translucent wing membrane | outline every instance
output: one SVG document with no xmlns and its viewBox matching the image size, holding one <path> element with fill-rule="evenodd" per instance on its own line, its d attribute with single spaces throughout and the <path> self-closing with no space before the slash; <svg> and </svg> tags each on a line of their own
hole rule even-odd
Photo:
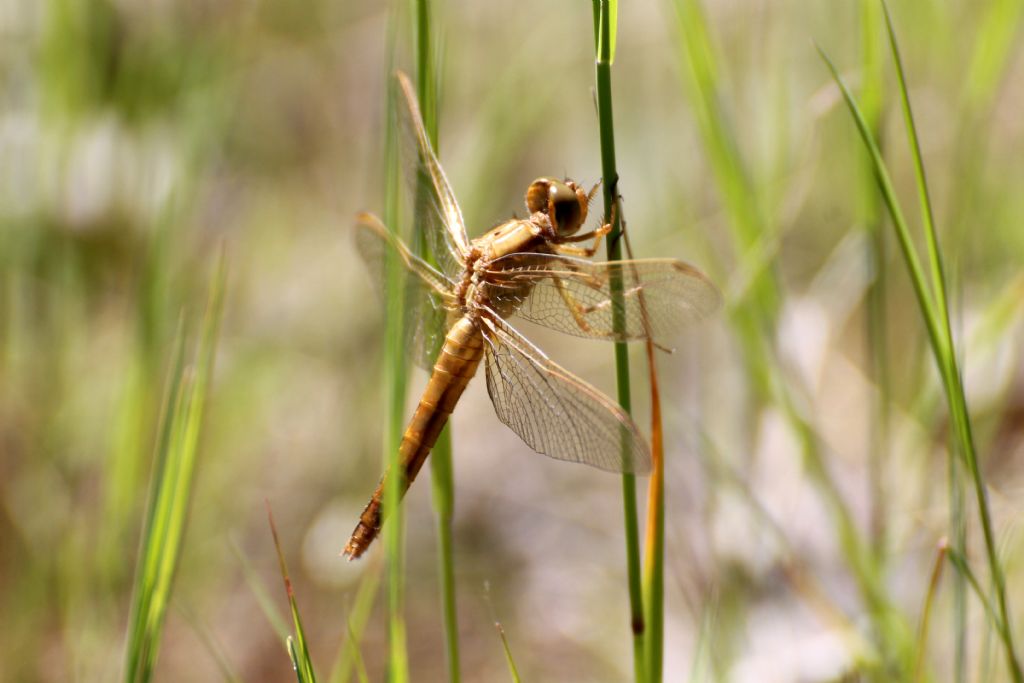
<svg viewBox="0 0 1024 683">
<path fill-rule="evenodd" d="M 463 269 L 466 255 L 469 251 L 469 241 L 461 212 L 449 183 L 427 136 L 414 90 L 407 76 L 397 71 L 396 78 L 405 106 L 398 105 L 398 126 L 401 137 L 401 153 L 405 174 L 414 203 L 415 234 L 423 236 L 432 257 L 444 274 L 453 277 Z"/>
<path fill-rule="evenodd" d="M 685 325 L 709 316 L 721 305 L 721 296 L 712 283 L 697 269 L 679 260 L 657 259 L 595 263 L 581 259 L 542 253 L 516 253 L 494 260 L 485 276 L 487 299 L 503 315 L 514 313 L 534 323 L 574 336 L 621 341 L 638 340 L 650 336 L 660 346 L 671 348 L 673 336 Z M 621 304 L 612 303 L 612 282 L 621 281 L 623 295 Z M 615 329 L 616 314 L 621 320 L 620 332 Z"/>
<path fill-rule="evenodd" d="M 405 345 L 411 359 L 419 366 L 429 370 L 433 367 L 437 354 L 449 325 L 449 311 L 455 302 L 451 291 L 452 283 L 443 275 L 427 263 L 415 255 L 374 216 L 361 213 L 357 218 L 355 238 L 357 249 L 369 268 L 375 284 L 382 286 L 387 282 L 385 257 L 389 253 L 401 264 L 403 271 L 402 279 L 405 294 L 404 327 L 406 336 Z"/>
<path fill-rule="evenodd" d="M 496 316 L 483 321 L 487 368 L 486 373 L 488 391 L 498 417 L 537 452 L 557 459 L 587 464 L 607 471 L 645 473 L 650 469 L 649 448 L 634 423 L 620 407 L 596 389 L 552 361 Z"/>
</svg>

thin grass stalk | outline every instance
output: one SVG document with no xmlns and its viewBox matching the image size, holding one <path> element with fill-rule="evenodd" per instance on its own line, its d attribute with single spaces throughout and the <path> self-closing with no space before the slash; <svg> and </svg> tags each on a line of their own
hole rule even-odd
<svg viewBox="0 0 1024 683">
<path fill-rule="evenodd" d="M 968 541 L 968 516 L 966 512 L 966 483 L 963 474 L 964 463 L 957 455 L 956 437 L 951 433 L 947 438 L 947 493 L 949 501 L 949 534 L 952 539 L 952 545 L 959 553 L 966 553 Z M 962 573 L 955 572 L 952 578 L 953 612 L 951 625 L 953 638 L 953 659 L 952 680 L 956 683 L 968 683 L 968 588 L 966 579 Z"/>
<path fill-rule="evenodd" d="M 935 307 L 941 316 L 945 341 L 952 341 L 952 334 L 949 316 L 945 276 L 941 251 L 936 232 L 934 216 L 921 150 L 915 124 L 898 43 L 887 4 L 882 0 L 886 26 L 898 81 L 902 112 L 914 163 L 915 176 L 929 260 L 932 292 L 936 302 Z"/>
<path fill-rule="evenodd" d="M 454 554 L 452 534 L 452 524 L 454 508 L 454 491 L 451 436 L 447 425 L 441 432 L 431 455 L 432 491 L 438 526 L 439 575 L 442 601 L 446 656 L 450 682 L 457 683 L 460 679 L 459 647 L 454 568 Z"/>
<path fill-rule="evenodd" d="M 387 513 L 388 524 L 384 525 L 384 537 L 388 571 L 389 657 L 389 680 L 401 683 L 408 680 L 408 676 L 403 598 L 404 594 L 404 510 L 401 504 L 401 477 L 389 477 L 384 494 L 384 509 L 392 511 Z M 406 374 L 402 348 L 389 322 L 386 326 L 385 356 L 389 359 L 386 363 L 385 380 L 390 405 L 387 435 L 385 439 L 385 456 L 391 467 L 389 471 L 400 472 L 398 458 L 403 425 L 403 415 Z M 395 332 L 401 333 L 400 321 Z M 389 316 L 394 309 L 389 304 Z"/>
<path fill-rule="evenodd" d="M 645 556 L 643 586 L 646 631 L 645 636 L 646 658 L 646 669 L 648 680 L 654 682 L 662 680 L 663 663 L 664 612 L 665 501 L 665 471 L 664 448 L 660 396 L 656 372 L 654 346 L 649 337 L 645 346 L 648 360 L 651 401 L 651 448 L 653 464 L 648 489 Z"/>
<path fill-rule="evenodd" d="M 369 678 L 361 652 L 358 645 L 358 636 L 355 632 L 350 619 L 347 622 L 348 642 L 352 644 L 351 647 L 352 657 L 357 676 L 357 680 L 361 683 L 369 683 Z"/>
<path fill-rule="evenodd" d="M 691 682 L 697 682 L 712 679 L 710 671 L 714 669 L 711 650 L 714 636 L 715 620 L 713 608 L 705 608 L 700 620 L 700 627 L 697 634 L 697 641 L 689 676 L 687 680 Z"/>
<path fill-rule="evenodd" d="M 925 168 L 917 129 L 914 123 L 902 60 L 888 5 L 883 1 L 890 44 L 896 69 L 904 120 L 912 154 L 927 248 L 932 281 L 932 293 L 935 298 L 945 345 L 944 361 L 947 392 L 956 433 L 974 485 L 982 531 L 1000 619 L 1004 625 L 1007 663 L 1014 680 L 1020 682 L 1024 677 L 1016 652 L 1007 596 L 1006 580 L 996 546 L 985 484 L 978 461 L 973 430 L 949 319 L 949 306 L 946 294 L 946 279 Z"/>
<path fill-rule="evenodd" d="M 870 154 L 875 172 L 875 176 L 893 221 L 902 255 L 911 276 L 911 282 L 918 304 L 924 315 L 927 335 L 932 349 L 937 353 L 944 350 L 932 300 L 928 295 L 922 267 L 912 241 L 902 209 L 895 197 L 895 191 L 880 151 L 857 104 L 835 66 L 821 47 L 817 46 L 819 53 L 831 72 L 854 117 L 855 123 Z"/>
<path fill-rule="evenodd" d="M 914 681 L 925 681 L 925 662 L 932 610 L 935 598 L 941 578 L 942 570 L 945 565 L 948 545 L 944 540 L 939 545 L 929 582 L 920 622 L 918 633 L 914 671 Z"/>
<path fill-rule="evenodd" d="M 361 580 L 346 621 L 347 627 L 345 638 L 329 677 L 330 683 L 348 683 L 354 668 L 358 674 L 363 666 L 360 648 L 360 643 L 376 599 L 380 582 L 380 570 L 379 555 L 368 559 L 373 563 Z"/>
<path fill-rule="evenodd" d="M 1006 593 L 1005 578 L 995 541 L 985 484 L 980 470 L 972 428 L 951 326 L 944 268 L 925 169 L 898 42 L 887 3 L 882 0 L 889 40 L 897 75 L 906 128 L 913 158 L 932 281 L 933 294 L 936 298 L 936 307 L 940 316 L 946 347 L 945 359 L 948 391 L 958 438 L 974 485 L 991 575 L 1004 628 L 1007 664 L 1016 682 L 1024 679 L 1015 648 Z"/>
<path fill-rule="evenodd" d="M 980 8 L 981 16 L 972 56 L 964 81 L 966 102 L 955 128 L 958 132 L 950 167 L 957 168 L 961 178 L 977 178 L 983 170 L 989 144 L 979 144 L 979 136 L 983 136 L 993 109 L 992 102 L 1006 74 L 1014 53 L 1014 37 L 1019 34 L 1024 13 L 1024 4 L 1016 0 L 996 0 Z M 957 272 L 957 261 L 969 259 L 975 241 L 968 239 L 971 232 L 969 225 L 971 209 L 979 200 L 977 183 L 959 182 L 952 187 L 947 213 L 951 229 L 947 233 L 953 247 L 946 252 L 951 256 L 949 272 Z M 953 577 L 955 606 L 954 625 L 957 642 L 954 680 L 960 683 L 967 681 L 966 635 L 967 631 L 967 586 L 963 576 L 956 572 Z M 949 483 L 951 530 L 955 547 L 962 552 L 966 551 L 967 516 L 963 513 L 966 484 L 962 476 L 951 476 Z M 950 448 L 950 470 L 963 467 Z M 984 643 L 990 642 L 986 631 Z"/>
<path fill-rule="evenodd" d="M 447 666 L 450 683 L 459 683 L 460 674 L 457 614 L 454 572 L 454 555 L 452 535 L 452 524 L 454 509 L 454 483 L 450 426 L 445 425 L 430 455 L 433 502 L 437 523 L 439 570 Z M 415 0 L 417 93 L 426 132 L 435 151 L 438 151 L 437 81 L 432 39 L 430 0 Z M 425 251 L 425 235 L 416 235 L 416 242 L 421 254 L 425 253 L 428 261 L 433 262 L 433 256 Z M 423 185 L 428 179 L 420 177 L 417 192 L 422 193 L 427 190 Z M 418 200 L 416 206 L 422 206 Z"/>
<path fill-rule="evenodd" d="M 384 347 L 384 376 L 387 422 L 383 447 L 383 459 L 388 472 L 400 473 L 399 451 L 404 425 L 404 413 L 407 384 L 407 363 L 403 341 L 405 337 L 404 328 L 405 298 L 404 275 L 399 259 L 389 251 L 385 256 L 387 307 Z M 405 683 L 409 677 L 403 602 L 404 584 L 404 509 L 402 505 L 401 476 L 392 476 L 387 479 L 382 503 L 388 520 L 383 530 L 387 572 L 388 635 L 388 680 L 397 683 Z M 390 123 L 396 120 L 397 96 L 391 82 L 393 58 L 386 75 L 386 107 L 388 124 L 385 136 L 385 192 L 384 223 L 393 231 L 400 223 L 399 168 L 396 132 Z M 393 9 L 389 31 L 390 55 L 394 55 L 395 37 L 399 21 L 397 9 Z"/>
<path fill-rule="evenodd" d="M 593 0 L 592 6 L 595 30 L 595 50 L 596 54 L 595 75 L 601 154 L 604 221 L 613 224 L 607 239 L 608 260 L 621 260 L 621 231 L 620 213 L 616 208 L 618 175 L 616 166 L 611 86 L 612 43 L 611 6 L 615 0 Z M 635 475 L 624 472 L 622 482 L 628 589 L 630 602 L 630 621 L 633 643 L 635 681 L 647 681 L 645 662 L 645 630 L 640 558 L 639 527 Z M 627 413 L 631 413 L 631 396 L 628 351 L 625 343 L 618 342 L 615 347 L 617 397 L 620 404 Z M 613 278 L 610 284 L 613 306 L 613 327 L 617 333 L 623 331 L 622 307 L 623 285 L 619 278 Z"/>
<path fill-rule="evenodd" d="M 871 157 L 877 180 L 893 221 L 901 251 L 907 268 L 910 273 L 912 284 L 918 304 L 923 313 L 929 341 L 938 362 L 941 355 L 939 333 L 933 312 L 933 304 L 928 296 L 921 266 L 913 246 L 907 225 L 883 160 L 880 151 L 858 106 L 836 68 L 824 51 L 818 46 L 818 50 L 837 84 L 853 116 L 858 129 Z M 942 372 L 944 380 L 946 372 Z"/>
<path fill-rule="evenodd" d="M 497 615 L 490 597 L 490 587 L 489 582 L 485 581 L 484 586 L 483 598 L 484 602 L 487 607 L 502 644 L 510 676 L 515 683 L 519 683 L 521 679 L 504 629 Z"/>
<path fill-rule="evenodd" d="M 663 672 L 664 616 L 665 499 L 665 472 L 664 439 L 659 385 L 657 375 L 655 347 L 650 329 L 648 312 L 645 299 L 641 291 L 639 298 L 646 334 L 645 347 L 648 369 L 651 406 L 651 442 L 652 470 L 648 484 L 642 591 L 646 629 L 645 638 L 645 663 L 646 673 L 649 681 L 661 681 Z M 631 261 L 634 257 L 628 233 L 623 228 L 623 239 L 628 257 Z"/>
<path fill-rule="evenodd" d="M 950 167 L 957 168 L 961 178 L 977 178 L 983 171 L 989 145 L 979 143 L 979 138 L 987 129 L 987 119 L 991 116 L 993 99 L 1012 61 L 1014 41 L 1024 17 L 1024 4 L 1014 0 L 997 0 L 982 7 L 974 47 L 965 83 L 964 104 L 955 127 L 958 132 Z M 948 224 L 952 229 L 947 231 L 948 258 L 949 272 L 958 273 L 957 262 L 969 259 L 975 242 L 968 239 L 972 208 L 978 205 L 978 183 L 959 182 L 951 190 L 948 205 Z M 967 482 L 959 471 L 964 465 L 950 448 L 949 459 L 950 532 L 955 547 L 961 552 L 966 552 L 967 519 L 964 510 Z M 960 683 L 967 681 L 967 585 L 962 574 L 954 573 L 954 623 L 956 642 L 954 680 Z M 987 631 L 982 650 L 986 651 L 989 640 Z M 988 665 L 987 659 L 982 658 L 983 665 Z"/>
<path fill-rule="evenodd" d="M 241 567 L 246 583 L 249 587 L 261 611 L 274 632 L 284 641 L 287 636 L 287 627 L 283 617 L 260 576 L 235 539 L 231 539 L 230 545 Z"/>
<path fill-rule="evenodd" d="M 521 679 L 505 632 L 500 622 L 495 620 L 495 626 L 501 640 L 505 657 L 511 680 L 515 683 L 520 683 Z"/>
<path fill-rule="evenodd" d="M 893 221 L 904 260 L 910 274 L 914 292 L 923 315 L 932 351 L 939 370 L 954 426 L 954 431 L 974 484 L 990 570 L 995 586 L 1000 619 L 1007 626 L 1001 630 L 1009 670 L 1015 682 L 1024 680 L 1016 655 L 1007 617 L 1008 611 L 1005 596 L 1005 583 L 995 543 L 985 488 L 978 466 L 969 416 L 948 321 L 948 310 L 939 311 L 937 303 L 930 295 L 924 273 L 910 235 L 909 228 L 894 190 L 887 168 L 859 107 L 834 65 L 819 46 L 819 52 L 840 89 L 864 143 L 870 152 L 879 185 Z M 933 256 L 941 267 L 941 255 L 936 248 Z M 905 81 L 901 75 L 900 82 L 903 96 L 906 97 Z M 941 278 L 941 272 L 937 273 L 933 268 L 932 276 Z M 908 135 L 915 135 L 914 129 L 908 126 Z M 901 65 L 897 64 L 897 70 L 902 71 Z"/>
</svg>

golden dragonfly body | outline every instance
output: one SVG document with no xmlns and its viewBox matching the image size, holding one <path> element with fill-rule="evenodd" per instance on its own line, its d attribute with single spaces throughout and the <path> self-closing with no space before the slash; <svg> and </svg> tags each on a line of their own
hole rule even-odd
<svg viewBox="0 0 1024 683">
<path fill-rule="evenodd" d="M 412 87 L 404 73 L 396 77 L 406 105 L 403 119 L 415 152 L 415 174 L 419 195 L 415 218 L 438 265 L 434 267 L 416 255 L 373 216 L 361 213 L 357 225 L 360 248 L 367 260 L 378 263 L 387 249 L 406 267 L 418 345 L 432 350 L 431 336 L 445 331 L 428 384 L 402 438 L 399 459 L 402 494 L 416 477 L 471 378 L 485 360 L 488 391 L 498 417 L 536 451 L 558 459 L 580 462 L 615 472 L 644 473 L 650 466 L 649 449 L 635 424 L 614 401 L 557 364 L 523 336 L 506 320 L 514 315 L 575 336 L 619 341 L 651 338 L 660 346 L 681 325 L 708 315 L 720 304 L 717 290 L 697 268 L 671 258 L 597 263 L 588 261 L 611 226 L 604 225 L 587 234 L 577 234 L 586 221 L 591 196 L 573 182 L 541 178 L 531 184 L 526 195 L 528 218 L 507 220 L 477 239 L 469 240 L 457 202 L 426 135 Z M 362 514 L 343 553 L 354 560 L 375 540 L 381 526 L 387 471 Z M 575 245 L 593 239 L 591 248 Z"/>
</svg>

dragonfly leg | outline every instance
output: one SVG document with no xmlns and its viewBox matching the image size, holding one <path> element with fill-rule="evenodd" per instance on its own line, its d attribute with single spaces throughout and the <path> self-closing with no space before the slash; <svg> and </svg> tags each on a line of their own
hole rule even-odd
<svg viewBox="0 0 1024 683">
<path fill-rule="evenodd" d="M 578 247 L 567 244 L 553 244 L 552 246 L 557 253 L 569 256 L 580 256 L 590 258 L 598 251 L 601 241 L 612 229 L 612 225 L 608 223 L 591 232 L 565 239 L 564 242 L 579 242 L 594 238 L 594 243 L 592 247 Z"/>
<path fill-rule="evenodd" d="M 586 321 L 585 316 L 594 311 L 596 307 L 582 304 L 576 299 L 570 290 L 566 288 L 560 278 L 553 278 L 555 286 L 578 327 L 589 336 L 597 338 L 614 338 L 613 334 L 609 332 L 596 333 L 588 322 Z"/>
<path fill-rule="evenodd" d="M 555 286 L 571 314 L 578 327 L 584 332 L 591 333 L 591 327 L 586 321 L 583 316 L 589 312 L 588 307 L 581 305 L 564 285 L 560 278 L 553 278 Z"/>
</svg>

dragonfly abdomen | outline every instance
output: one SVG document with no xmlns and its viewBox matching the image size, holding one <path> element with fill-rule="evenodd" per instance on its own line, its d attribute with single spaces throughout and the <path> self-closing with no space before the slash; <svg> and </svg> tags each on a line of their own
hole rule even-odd
<svg viewBox="0 0 1024 683">
<path fill-rule="evenodd" d="M 477 323 L 467 316 L 458 320 L 448 332 L 430 378 L 414 414 L 404 433 L 399 452 L 402 475 L 400 490 L 403 495 L 417 475 L 466 387 L 478 368 L 483 354 L 483 339 Z M 343 553 L 353 559 L 358 558 L 369 546 L 378 534 L 382 521 L 382 502 L 389 475 L 386 471 L 361 517 Z"/>
</svg>

